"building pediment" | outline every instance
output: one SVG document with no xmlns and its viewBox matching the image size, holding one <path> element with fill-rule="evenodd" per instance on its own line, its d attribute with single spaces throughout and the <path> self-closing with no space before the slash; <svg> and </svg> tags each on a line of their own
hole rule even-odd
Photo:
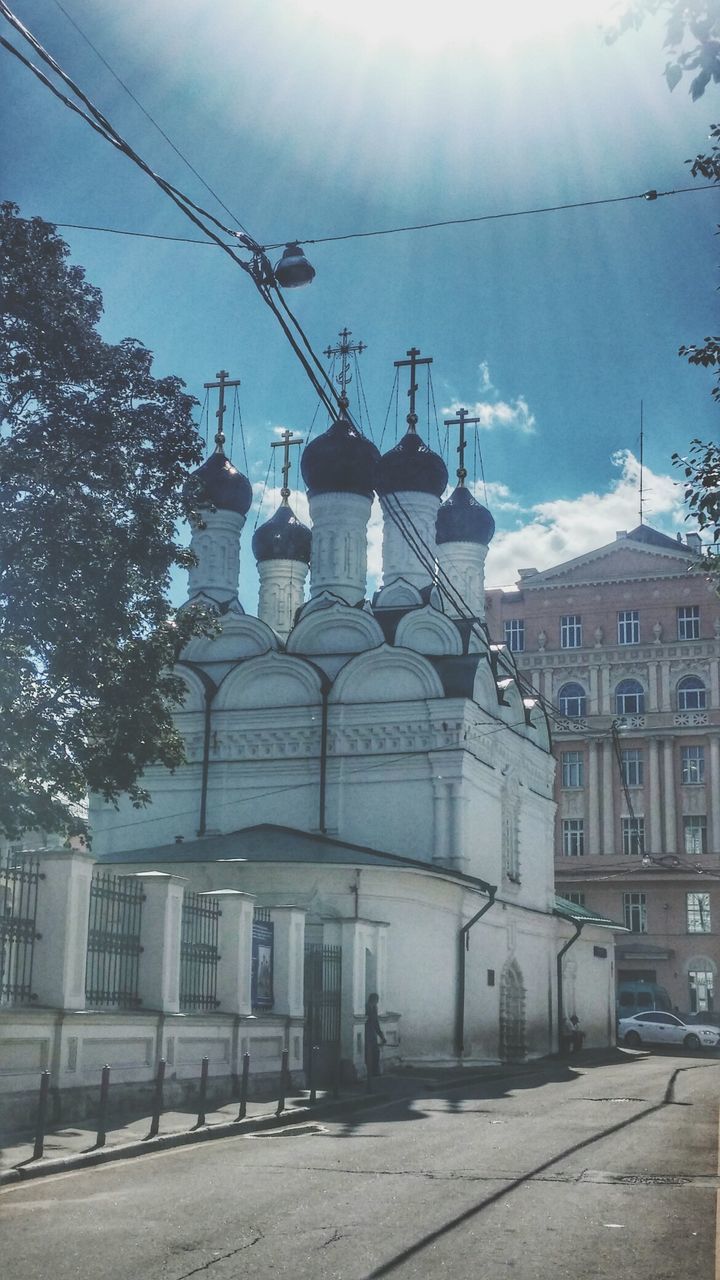
<svg viewBox="0 0 720 1280">
<path fill-rule="evenodd" d="M 523 578 L 521 586 L 524 593 L 543 588 L 577 586 L 609 581 L 686 575 L 695 558 L 683 543 L 674 544 L 670 538 L 662 545 L 639 541 L 629 536 L 572 559 L 562 564 Z"/>
</svg>

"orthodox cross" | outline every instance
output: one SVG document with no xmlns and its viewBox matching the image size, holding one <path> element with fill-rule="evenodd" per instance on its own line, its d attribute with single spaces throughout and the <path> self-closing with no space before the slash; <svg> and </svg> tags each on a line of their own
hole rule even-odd
<svg viewBox="0 0 720 1280">
<path fill-rule="evenodd" d="M 205 389 L 219 388 L 219 407 L 215 414 L 218 421 L 218 429 L 215 437 L 216 451 L 222 454 L 226 438 L 223 431 L 223 421 L 225 410 L 225 389 L 241 386 L 240 380 L 229 380 L 228 371 L 222 370 L 216 374 L 217 381 L 203 384 Z"/>
<path fill-rule="evenodd" d="M 335 378 L 341 389 L 340 403 L 342 408 L 347 408 L 349 403 L 347 395 L 347 386 L 352 380 L 349 357 L 354 354 L 360 354 L 367 348 L 363 342 L 355 343 L 350 342 L 351 332 L 345 327 L 339 334 L 339 342 L 333 347 L 329 346 L 323 353 L 328 357 L 339 356 L 341 360 L 340 369 Z"/>
<path fill-rule="evenodd" d="M 409 410 L 407 420 L 409 431 L 415 433 L 418 419 L 416 412 L 416 395 L 418 388 L 415 378 L 418 365 L 428 365 L 433 362 L 433 358 L 420 358 L 420 350 L 414 347 L 406 353 L 409 359 L 394 361 L 394 368 L 410 367 L 410 385 L 407 393 L 410 400 Z"/>
<path fill-rule="evenodd" d="M 458 411 L 458 416 L 453 419 L 445 420 L 443 424 L 447 427 L 459 426 L 459 443 L 457 447 L 457 452 L 460 458 L 460 465 L 457 471 L 457 474 L 460 486 L 463 486 L 467 475 L 467 471 L 464 464 L 464 458 L 466 445 L 465 432 L 465 427 L 479 424 L 480 420 L 478 417 L 468 418 L 468 411 L 462 407 Z"/>
<path fill-rule="evenodd" d="M 284 459 L 282 468 L 283 484 L 281 490 L 281 497 L 283 505 L 287 505 L 290 494 L 290 489 L 288 485 L 290 466 L 290 448 L 294 445 L 300 445 L 304 442 L 302 437 L 292 438 L 292 432 L 287 429 L 282 432 L 279 440 L 271 442 L 271 448 L 284 448 Z"/>
</svg>

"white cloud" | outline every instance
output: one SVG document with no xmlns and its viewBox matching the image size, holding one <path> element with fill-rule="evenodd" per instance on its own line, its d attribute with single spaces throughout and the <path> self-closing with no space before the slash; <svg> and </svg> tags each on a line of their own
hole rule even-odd
<svg viewBox="0 0 720 1280">
<path fill-rule="evenodd" d="M 442 410 L 443 415 L 456 415 L 461 406 L 468 410 L 468 416 L 479 420 L 478 425 L 480 429 L 490 430 L 500 427 L 515 429 L 527 435 L 535 431 L 535 418 L 524 396 L 520 395 L 513 400 L 502 400 L 492 380 L 487 359 L 479 363 L 479 390 L 482 397 L 469 404 L 456 398 Z"/>
<path fill-rule="evenodd" d="M 536 504 L 529 511 L 530 520 L 515 529 L 497 532 L 490 549 L 486 572 L 487 586 L 507 586 L 517 582 L 519 568 L 533 566 L 542 570 L 614 541 L 617 530 L 633 530 L 639 523 L 639 461 L 629 450 L 622 450 L 612 456 L 612 464 L 620 473 L 604 492 L 591 491 L 572 499 L 559 498 Z M 654 473 L 644 467 L 644 520 L 671 534 L 683 527 L 685 513 L 682 502 L 682 488 L 672 476 Z"/>
</svg>

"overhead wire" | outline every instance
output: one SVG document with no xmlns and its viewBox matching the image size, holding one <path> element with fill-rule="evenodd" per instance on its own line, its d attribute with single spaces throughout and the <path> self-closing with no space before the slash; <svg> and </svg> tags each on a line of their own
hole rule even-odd
<svg viewBox="0 0 720 1280">
<path fill-rule="evenodd" d="M 60 100 L 83 119 L 102 137 L 131 160 L 164 191 L 181 211 L 210 239 L 250 276 L 262 297 L 275 316 L 316 391 L 331 414 L 337 412 L 338 398 L 334 388 L 328 385 L 324 368 L 315 354 L 301 326 L 282 296 L 276 284 L 262 247 L 247 234 L 234 231 L 155 172 L 121 136 L 104 115 L 17 17 L 4 0 L 0 0 L 0 14 L 30 45 L 87 109 L 77 105 L 17 48 L 1 36 L 0 44 L 16 57 Z M 213 229 L 202 222 L 206 218 L 253 255 L 251 263 L 239 257 L 234 248 L 225 244 Z"/>
<path fill-rule="evenodd" d="M 91 49 L 124 91 L 187 167 L 219 204 L 246 234 L 250 234 L 238 217 L 225 203 L 163 129 L 116 71 L 79 24 L 59 0 L 53 0 L 56 6 Z"/>
</svg>

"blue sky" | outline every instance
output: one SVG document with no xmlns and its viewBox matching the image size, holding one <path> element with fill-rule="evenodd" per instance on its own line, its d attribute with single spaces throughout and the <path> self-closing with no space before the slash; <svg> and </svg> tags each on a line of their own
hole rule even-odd
<svg viewBox="0 0 720 1280">
<path fill-rule="evenodd" d="M 321 0 L 124 0 L 61 0 L 67 10 L 150 113 L 262 244 L 691 185 L 685 160 L 705 148 L 708 123 L 717 116 L 717 90 L 693 105 L 683 83 L 671 95 L 663 79 L 662 25 L 653 22 L 607 46 L 599 24 L 612 6 L 591 0 L 534 5 L 482 3 L 370 0 L 355 9 Z M 360 363 L 372 430 L 379 441 L 394 379 L 393 361 L 414 344 L 431 356 L 437 411 L 464 402 L 483 418 L 478 438 L 498 533 L 486 565 L 490 584 L 511 584 L 520 565 L 543 567 L 605 541 L 637 523 L 637 464 L 640 400 L 645 409 L 646 520 L 672 533 L 681 526 L 680 498 L 669 459 L 695 436 L 716 435 L 709 376 L 678 359 L 677 347 L 716 331 L 717 281 L 716 194 L 702 193 L 309 247 L 317 277 L 312 286 L 287 296 L 318 351 L 345 325 L 368 345 Z M 155 352 L 157 374 L 177 373 L 201 402 L 203 386 L 222 366 L 243 381 L 239 394 L 252 478 L 261 491 L 275 429 L 288 426 L 307 436 L 316 408 L 313 392 L 279 330 L 243 273 L 213 248 L 64 230 L 73 255 L 105 296 L 104 335 L 112 341 L 131 334 Z M 2 137 L 3 192 L 29 216 L 179 236 L 196 233 L 160 191 L 2 51 L 2 118 L 13 121 Z M 142 114 L 52 0 L 16 0 L 14 9 L 151 165 L 224 220 L 230 220 Z M 253 610 L 257 593 L 247 530 L 240 597 Z M 421 429 L 432 445 L 438 436 L 422 410 Z M 393 409 L 382 448 L 394 443 Z M 378 530 L 371 539 L 371 564 L 377 568 Z M 243 463 L 236 430 L 235 462 Z"/>
</svg>

